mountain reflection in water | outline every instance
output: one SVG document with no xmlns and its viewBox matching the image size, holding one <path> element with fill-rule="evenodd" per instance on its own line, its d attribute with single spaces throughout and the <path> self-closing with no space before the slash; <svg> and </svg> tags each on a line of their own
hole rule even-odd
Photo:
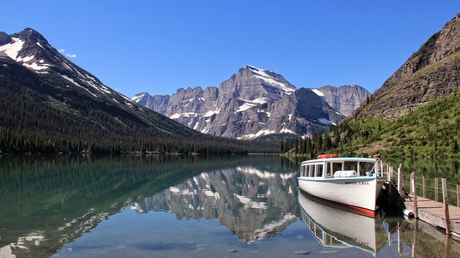
<svg viewBox="0 0 460 258">
<path fill-rule="evenodd" d="M 266 237 L 279 235 L 288 225 L 296 220 L 296 213 L 297 209 L 295 197 L 296 185 L 296 172 L 286 173 L 275 173 L 247 165 L 204 172 L 166 190 L 138 202 L 134 208 L 139 212 L 169 210 L 176 214 L 178 219 L 218 219 L 221 224 L 227 227 L 242 240 L 250 241 Z"/>
<path fill-rule="evenodd" d="M 302 255 L 319 257 L 326 254 L 330 257 L 363 257 L 376 255 L 380 257 L 410 257 L 412 252 L 421 257 L 459 257 L 460 243 L 451 239 L 446 240 L 444 233 L 417 221 L 383 216 L 364 222 L 360 219 L 356 222 L 345 219 L 348 215 L 338 214 L 324 207 L 313 213 L 310 205 L 304 205 L 304 197 L 297 189 L 297 177 L 298 163 L 275 156 L 187 156 L 125 155 L 87 156 L 83 155 L 33 156 L 13 156 L 0 156 L 0 257 L 153 257 L 298 257 Z M 301 219 L 318 224 L 313 235 Z M 331 226 L 327 221 L 331 218 L 337 218 L 338 223 Z M 337 244 L 359 248 L 330 248 Z M 369 236 L 362 239 L 361 234 Z"/>
<path fill-rule="evenodd" d="M 296 179 L 294 166 L 280 166 L 280 160 L 271 156 L 180 156 L 138 155 L 105 156 L 63 155 L 55 156 L 39 155 L 37 156 L 4 156 L 0 158 L 0 255 L 8 257 L 8 255 L 47 257 L 55 254 L 58 249 L 80 237 L 114 214 L 133 208 L 138 211 L 159 210 L 169 210 L 175 213 L 178 219 L 212 219 L 216 218 L 242 239 L 248 241 L 277 234 L 296 218 L 297 207 L 295 199 Z"/>
</svg>

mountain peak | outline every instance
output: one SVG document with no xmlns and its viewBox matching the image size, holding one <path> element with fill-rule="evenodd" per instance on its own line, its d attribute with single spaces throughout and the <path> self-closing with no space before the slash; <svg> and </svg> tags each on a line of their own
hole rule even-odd
<svg viewBox="0 0 460 258">
<path fill-rule="evenodd" d="M 20 39 L 24 41 L 33 40 L 31 41 L 38 42 L 48 44 L 48 42 L 44 36 L 42 35 L 37 31 L 31 28 L 25 28 L 24 30 L 18 33 L 13 34 L 12 37 L 15 37 Z"/>
<path fill-rule="evenodd" d="M 42 73 L 46 71 L 51 64 L 56 52 L 49 44 L 47 40 L 38 32 L 30 28 L 26 28 L 22 31 L 9 36 L 5 32 L 0 32 L 0 56 L 7 56 L 16 61 L 21 63 L 31 69 Z"/>
<path fill-rule="evenodd" d="M 277 73 L 251 65 L 247 65 L 239 71 L 244 73 L 244 71 L 245 71 L 249 72 L 263 84 L 281 89 L 284 93 L 289 95 L 290 94 L 296 90 L 296 87 L 290 83 L 281 75 Z"/>
</svg>

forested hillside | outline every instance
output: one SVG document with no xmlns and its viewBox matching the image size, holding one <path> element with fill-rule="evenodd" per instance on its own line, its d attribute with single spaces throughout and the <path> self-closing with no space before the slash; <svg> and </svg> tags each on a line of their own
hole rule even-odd
<svg viewBox="0 0 460 258">
<path fill-rule="evenodd" d="M 370 156 L 374 154 L 380 154 L 388 156 L 423 157 L 460 157 L 460 91 L 428 104 L 399 119 L 392 121 L 381 118 L 371 117 L 349 120 L 335 127 L 323 135 L 315 135 L 311 138 L 290 142 L 288 147 L 283 145 L 282 152 L 292 152 L 313 157 L 320 153 L 326 152 L 331 153 L 339 153 L 343 155 L 351 155 Z"/>
<path fill-rule="evenodd" d="M 113 97 L 94 93 L 82 87 L 75 87 L 59 74 L 52 72 L 44 74 L 38 74 L 19 64 L 7 57 L 0 57 L 0 135 L 0 153 L 23 153 L 27 152 L 42 153 L 72 152 L 87 153 L 240 153 L 277 151 L 277 147 L 269 143 L 254 143 L 205 135 L 188 128 L 164 116 L 152 111 L 141 107 L 134 103 L 120 103 L 124 99 L 118 95 L 118 100 Z"/>
<path fill-rule="evenodd" d="M 281 146 L 283 152 L 292 152 L 313 157 L 322 152 L 336 152 L 342 155 L 369 155 L 379 153 L 389 156 L 460 157 L 459 149 L 460 137 L 460 12 L 451 21 L 447 22 L 442 30 L 436 33 L 431 37 L 374 93 L 352 115 L 322 136 L 314 135 L 310 138 L 287 143 Z"/>
</svg>

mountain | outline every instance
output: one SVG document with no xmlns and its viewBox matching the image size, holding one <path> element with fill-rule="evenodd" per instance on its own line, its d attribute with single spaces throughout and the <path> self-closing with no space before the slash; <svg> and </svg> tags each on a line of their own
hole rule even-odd
<svg viewBox="0 0 460 258">
<path fill-rule="evenodd" d="M 371 97 L 376 101 L 359 113 L 363 116 L 381 116 L 385 118 L 397 118 L 406 115 L 412 111 L 425 104 L 458 91 L 460 88 L 459 84 L 460 58 L 459 54 L 460 46 L 460 14 L 457 14 L 450 22 L 446 23 L 443 29 L 432 36 L 391 76 L 384 83 Z"/>
<path fill-rule="evenodd" d="M 365 155 L 378 153 L 389 156 L 424 157 L 460 157 L 460 137 L 458 133 L 460 129 L 460 85 L 460 12 L 438 32 L 432 36 L 392 75 L 353 114 L 327 133 L 322 139 L 329 139 L 327 147 L 318 140 L 314 150 L 305 150 L 310 153 L 329 152 L 338 152 L 343 155 Z"/>
<path fill-rule="evenodd" d="M 0 31 L 0 110 L 0 138 L 7 139 L 0 143 L 0 152 L 155 152 L 245 152 L 252 148 L 250 143 L 240 142 L 228 139 L 212 137 L 190 129 L 160 114 L 137 104 L 130 99 L 106 86 L 96 77 L 73 63 L 62 55 L 38 32 L 30 28 L 26 28 L 21 32 L 10 35 Z"/>
<path fill-rule="evenodd" d="M 345 85 L 338 87 L 328 85 L 322 87 L 318 89 L 319 95 L 323 96 L 328 104 L 334 109 L 338 111 L 342 114 L 348 117 L 371 95 L 365 88 L 355 84 L 350 85 Z"/>
<path fill-rule="evenodd" d="M 301 135 L 310 135 L 315 132 L 321 133 L 346 117 L 336 110 L 342 110 L 347 113 L 363 102 L 369 94 L 365 89 L 359 86 L 343 86 L 335 90 L 330 86 L 317 89 L 296 88 L 281 75 L 271 71 L 247 65 L 217 87 L 179 89 L 175 94 L 163 96 L 158 95 L 152 96 L 145 92 L 137 94 L 133 99 L 137 103 L 156 111 L 196 130 L 213 135 L 241 139 L 252 139 L 262 136 L 280 134 Z M 331 104 L 337 107 L 337 109 L 331 108 Z"/>
</svg>

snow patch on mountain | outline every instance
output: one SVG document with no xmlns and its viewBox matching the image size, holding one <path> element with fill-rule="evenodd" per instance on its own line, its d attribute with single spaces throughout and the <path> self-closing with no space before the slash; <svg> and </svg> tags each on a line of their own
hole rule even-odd
<svg viewBox="0 0 460 258">
<path fill-rule="evenodd" d="M 0 52 L 2 52 L 14 60 L 17 61 L 17 56 L 20 50 L 22 49 L 23 45 L 24 43 L 26 43 L 18 38 L 13 38 L 15 37 L 11 38 L 13 42 L 0 46 Z"/>
<path fill-rule="evenodd" d="M 192 117 L 196 116 L 196 113 L 192 112 L 185 112 L 183 113 L 176 113 L 170 116 L 171 119 L 177 119 L 183 116 L 184 117 Z"/>
<path fill-rule="evenodd" d="M 324 94 L 319 90 L 315 88 L 316 89 L 310 89 L 319 96 L 324 97 Z"/>
<path fill-rule="evenodd" d="M 216 109 L 218 110 L 211 110 L 207 112 L 202 116 L 206 117 L 210 117 L 215 114 L 219 114 L 220 113 L 220 109 Z"/>
<path fill-rule="evenodd" d="M 145 92 L 138 94 L 132 98 L 132 101 L 136 102 L 136 103 L 140 101 L 147 93 Z"/>
<path fill-rule="evenodd" d="M 0 46 L 0 56 L 5 55 L 18 62 L 22 63 L 22 65 L 28 68 L 36 71 L 42 74 L 48 73 L 43 70 L 49 69 L 47 68 L 52 65 L 45 63 L 44 64 L 44 60 L 36 60 L 34 56 L 18 57 L 19 53 L 22 49 L 25 41 L 15 37 L 11 37 L 12 41 L 13 42 Z"/>
<path fill-rule="evenodd" d="M 333 126 L 331 125 L 336 125 L 336 124 L 329 120 L 324 118 L 320 118 L 319 120 L 318 118 L 318 122 L 324 124 L 324 125 L 328 125 Z"/>
<path fill-rule="evenodd" d="M 286 85 L 276 80 L 270 75 L 265 72 L 268 70 L 264 69 L 261 69 L 251 65 L 246 65 L 248 66 L 255 77 L 271 85 L 279 87 L 288 94 L 289 94 L 295 91 L 296 90 L 288 87 L 286 87 Z"/>
<path fill-rule="evenodd" d="M 260 131 L 254 134 L 247 134 L 237 138 L 237 139 L 246 140 L 254 139 L 260 136 L 265 135 L 274 134 L 277 132 L 270 130 L 260 130 Z"/>
<path fill-rule="evenodd" d="M 284 133 L 295 134 L 295 132 L 291 130 L 284 128 L 281 130 L 280 129 L 280 133 Z"/>
<path fill-rule="evenodd" d="M 23 66 L 27 67 L 36 71 L 43 73 L 48 73 L 46 72 L 41 70 L 45 70 L 48 69 L 49 64 L 46 64 L 40 65 L 39 62 L 34 62 L 30 64 L 28 63 L 23 63 Z"/>
<path fill-rule="evenodd" d="M 258 105 L 267 103 L 269 101 L 265 98 L 256 98 L 258 99 L 250 100 L 243 100 L 245 103 L 241 105 L 237 111 L 234 112 L 236 113 L 241 112 L 251 108 Z M 241 98 L 240 100 L 242 100 Z"/>
<path fill-rule="evenodd" d="M 84 89 L 88 92 L 93 96 L 97 98 L 98 96 L 90 91 L 86 88 L 82 86 L 76 82 L 71 78 L 67 77 L 69 76 L 63 75 L 61 73 L 61 77 L 65 79 L 70 82 L 76 86 Z"/>
</svg>

